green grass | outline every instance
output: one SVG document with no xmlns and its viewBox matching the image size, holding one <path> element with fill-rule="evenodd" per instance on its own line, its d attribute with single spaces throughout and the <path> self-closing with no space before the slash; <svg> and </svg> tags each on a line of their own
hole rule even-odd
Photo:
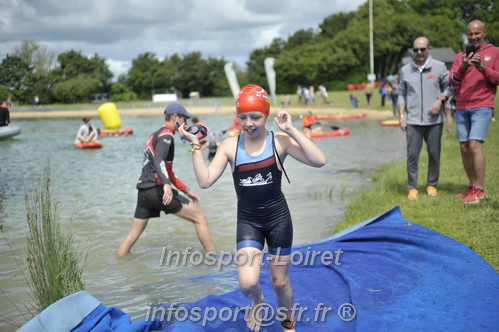
<svg viewBox="0 0 499 332">
<path fill-rule="evenodd" d="M 407 177 L 405 160 L 392 164 L 382 166 L 380 171 L 372 175 L 373 183 L 355 194 L 344 215 L 344 220 L 335 231 L 339 231 L 359 222 L 371 218 L 399 205 L 403 216 L 408 220 L 444 234 L 466 245 L 488 261 L 495 269 L 499 270 L 499 176 L 499 156 L 498 152 L 499 141 L 498 122 L 491 122 L 486 141 L 483 146 L 487 164 L 486 171 L 485 188 L 489 197 L 477 204 L 464 204 L 453 196 L 464 190 L 468 183 L 461 160 L 459 145 L 455 138 L 455 134 L 444 134 L 442 141 L 442 149 L 440 175 L 438 188 L 439 194 L 434 197 L 428 197 L 425 191 L 426 187 L 427 161 L 426 145 L 422 150 L 419 165 L 419 175 L 420 197 L 414 201 L 407 201 Z"/>
<path fill-rule="evenodd" d="M 29 284 L 36 301 L 36 308 L 39 313 L 53 303 L 73 293 L 84 289 L 82 278 L 84 258 L 82 252 L 78 252 L 73 243 L 72 223 L 65 224 L 60 220 L 58 212 L 58 205 L 52 197 L 52 190 L 50 169 L 48 165 L 43 175 L 38 179 L 38 183 L 31 196 L 26 193 L 25 200 L 26 212 L 28 224 L 28 234 L 27 238 L 28 250 L 28 269 L 31 278 Z"/>
</svg>

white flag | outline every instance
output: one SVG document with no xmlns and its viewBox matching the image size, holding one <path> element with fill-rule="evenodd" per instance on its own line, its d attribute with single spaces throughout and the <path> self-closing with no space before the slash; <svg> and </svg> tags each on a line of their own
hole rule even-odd
<svg viewBox="0 0 499 332">
<path fill-rule="evenodd" d="M 276 73 L 273 67 L 275 60 L 275 58 L 268 57 L 270 58 L 265 58 L 264 63 L 264 65 L 268 82 L 269 86 L 270 93 L 275 107 L 277 105 L 276 94 Z"/>
<path fill-rule="evenodd" d="M 224 65 L 224 69 L 230 88 L 232 93 L 234 97 L 235 100 L 240 90 L 240 89 L 237 77 L 233 68 L 233 62 L 229 62 Z"/>
</svg>

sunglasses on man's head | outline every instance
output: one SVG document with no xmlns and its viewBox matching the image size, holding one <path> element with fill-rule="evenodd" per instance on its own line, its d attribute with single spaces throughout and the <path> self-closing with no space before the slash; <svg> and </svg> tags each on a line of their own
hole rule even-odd
<svg viewBox="0 0 499 332">
<path fill-rule="evenodd" d="M 424 52 L 428 49 L 426 48 L 413 48 L 413 52 L 416 53 L 418 53 L 418 51 Z"/>
</svg>

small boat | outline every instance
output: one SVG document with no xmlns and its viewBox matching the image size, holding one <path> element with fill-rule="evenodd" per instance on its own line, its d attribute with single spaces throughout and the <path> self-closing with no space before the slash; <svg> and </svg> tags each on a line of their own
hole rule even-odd
<svg viewBox="0 0 499 332">
<path fill-rule="evenodd" d="M 322 137 L 341 136 L 347 135 L 350 134 L 351 130 L 352 129 L 346 128 L 345 129 L 341 129 L 329 131 L 321 132 L 313 132 L 311 133 L 311 137 L 315 138 Z"/>
<path fill-rule="evenodd" d="M 382 126 L 389 126 L 398 127 L 399 125 L 399 120 L 384 120 L 386 121 L 381 121 L 380 124 Z"/>
<path fill-rule="evenodd" d="M 81 149 L 95 149 L 102 148 L 103 146 L 103 144 L 98 141 L 86 142 L 83 143 L 79 141 L 75 141 L 73 144 L 74 148 Z"/>
<path fill-rule="evenodd" d="M 125 136 L 132 135 L 133 133 L 133 129 L 102 129 L 100 130 L 99 131 L 99 136 Z"/>
<path fill-rule="evenodd" d="M 0 127 L 0 139 L 7 139 L 20 134 L 21 130 L 22 129 L 18 126 L 16 125 L 13 125 L 9 126 L 4 126 Z"/>
<path fill-rule="evenodd" d="M 314 117 L 318 120 L 332 120 L 351 119 L 358 119 L 363 118 L 367 116 L 367 113 L 359 113 L 355 114 L 339 114 L 335 115 L 319 116 Z"/>
</svg>

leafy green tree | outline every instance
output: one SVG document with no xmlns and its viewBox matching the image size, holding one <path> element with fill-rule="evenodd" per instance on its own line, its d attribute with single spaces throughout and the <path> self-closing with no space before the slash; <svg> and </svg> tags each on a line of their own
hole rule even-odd
<svg viewBox="0 0 499 332">
<path fill-rule="evenodd" d="M 11 56 L 7 55 L 2 61 L 0 65 L 0 85 L 5 86 L 10 92 L 14 100 L 18 100 L 22 102 L 27 102 L 27 90 L 25 84 L 26 79 L 32 71 L 32 69 L 27 62 L 16 56 Z"/>
<path fill-rule="evenodd" d="M 45 104 L 52 103 L 57 100 L 54 97 L 52 89 L 54 85 L 58 82 L 58 78 L 51 72 L 47 74 L 43 74 L 39 72 L 33 72 L 28 75 L 25 81 L 25 84 L 27 88 L 24 102 L 30 103 L 36 95 L 39 97 L 39 104 Z"/>
<path fill-rule="evenodd" d="M 124 101 L 130 101 L 137 100 L 138 98 L 136 94 L 128 87 L 124 84 L 120 82 L 114 82 L 116 83 L 111 84 L 110 91 L 110 98 L 113 102 Z"/>
<path fill-rule="evenodd" d="M 346 13 L 341 12 L 327 16 L 321 24 L 319 24 L 320 30 L 320 37 L 332 39 L 340 32 L 347 29 L 350 23 L 356 16 L 356 12 L 352 12 Z"/>
<path fill-rule="evenodd" d="M 21 46 L 15 47 L 15 51 L 14 55 L 17 56 L 27 63 L 33 68 L 33 72 L 39 75 L 44 76 L 49 74 L 53 68 L 56 57 L 55 52 L 49 51 L 46 47 L 39 44 L 33 40 L 26 40 L 21 42 Z"/>
<path fill-rule="evenodd" d="M 206 90 L 208 85 L 210 84 L 209 79 L 209 74 L 206 70 L 206 62 L 203 60 L 200 52 L 191 52 L 193 53 L 186 54 L 177 65 L 177 77 L 175 81 L 175 87 L 181 91 L 182 91 L 183 96 L 188 96 L 191 91 L 198 91 L 202 92 Z"/>
<path fill-rule="evenodd" d="M 78 77 L 81 75 L 86 75 L 89 77 L 95 78 L 99 81 L 99 85 L 91 93 L 100 92 L 107 92 L 113 75 L 108 66 L 103 58 L 96 54 L 89 57 L 85 57 L 78 51 L 71 50 L 67 52 L 59 54 L 58 58 L 59 67 L 56 73 L 61 76 L 63 80 L 70 80 Z"/>
<path fill-rule="evenodd" d="M 299 30 L 289 37 L 287 41 L 283 44 L 282 49 L 293 49 L 293 48 L 313 42 L 317 35 L 314 31 L 313 29 L 303 29 Z"/>
<path fill-rule="evenodd" d="M 219 59 L 213 58 L 203 59 L 200 52 L 193 52 L 183 56 L 182 58 L 176 57 L 169 62 L 166 62 L 165 65 L 175 68 L 175 79 L 171 81 L 175 87 L 181 91 L 184 97 L 188 96 L 190 92 L 197 91 L 203 96 L 224 95 L 230 95 L 230 90 L 228 84 L 225 79 L 224 69 L 223 68 L 226 62 L 223 58 Z"/>
<path fill-rule="evenodd" d="M 137 56 L 132 62 L 132 66 L 127 75 L 126 85 L 132 89 L 137 94 L 140 99 L 151 99 L 153 90 L 165 88 L 167 84 L 166 78 L 160 74 L 160 61 L 157 59 L 155 53 L 147 52 Z"/>
<path fill-rule="evenodd" d="M 466 33 L 466 28 L 468 23 L 474 20 L 480 20 L 484 22 L 488 31 L 488 40 L 496 46 L 499 45 L 499 7 L 496 0 L 475 0 L 471 1 L 467 0 L 403 0 L 407 5 L 418 13 L 424 16 L 428 15 L 435 16 L 443 16 L 456 21 L 461 25 L 461 33 Z M 453 50 L 460 51 L 462 48 L 462 44 L 461 47 Z"/>
<path fill-rule="evenodd" d="M 10 96 L 12 96 L 12 94 L 8 88 L 6 86 L 0 85 L 0 102 L 2 102 L 8 98 Z"/>
<path fill-rule="evenodd" d="M 209 57 L 207 61 L 207 67 L 211 83 L 203 93 L 204 96 L 232 96 L 231 91 L 227 80 L 225 74 L 224 67 L 227 61 L 222 58 L 213 58 Z"/>
<path fill-rule="evenodd" d="M 54 52 L 49 51 L 46 47 L 39 44 L 33 40 L 25 40 L 17 47 L 15 47 L 15 55 L 22 59 L 25 62 L 29 64 L 32 69 L 25 78 L 23 85 L 25 87 L 22 99 L 23 102 L 30 102 L 35 96 L 39 96 L 39 102 L 45 104 L 53 101 L 53 97 L 51 89 L 56 82 L 57 78 L 52 73 L 56 56 Z"/>
<path fill-rule="evenodd" d="M 92 93 L 98 90 L 100 83 L 98 79 L 87 74 L 82 74 L 67 80 L 56 83 L 53 88 L 53 93 L 55 98 L 59 101 L 65 103 L 69 103 L 90 102 Z"/>
<path fill-rule="evenodd" d="M 309 43 L 292 48 L 285 48 L 277 57 L 275 68 L 277 72 L 279 91 L 293 92 L 297 85 L 314 85 L 325 84 L 328 89 L 343 89 L 347 83 L 358 83 L 366 80 L 369 72 L 369 12 L 368 3 L 364 3 L 355 13 L 337 14 L 327 17 L 321 25 L 322 32 Z M 433 47 L 451 47 L 455 49 L 461 46 L 460 23 L 445 16 L 421 16 L 413 9 L 401 2 L 394 0 L 377 0 L 374 4 L 374 72 L 382 77 L 396 73 L 404 53 L 410 48 L 414 39 L 420 36 L 426 36 L 431 40 Z"/>
<path fill-rule="evenodd" d="M 247 77 L 248 81 L 244 82 L 240 82 L 242 86 L 249 83 L 256 84 L 268 89 L 268 84 L 265 71 L 264 64 L 264 60 L 268 57 L 272 57 L 277 59 L 279 55 L 285 47 L 286 43 L 283 39 L 279 38 L 275 38 L 272 42 L 270 46 L 254 50 L 250 55 L 250 59 L 247 63 Z"/>
</svg>

